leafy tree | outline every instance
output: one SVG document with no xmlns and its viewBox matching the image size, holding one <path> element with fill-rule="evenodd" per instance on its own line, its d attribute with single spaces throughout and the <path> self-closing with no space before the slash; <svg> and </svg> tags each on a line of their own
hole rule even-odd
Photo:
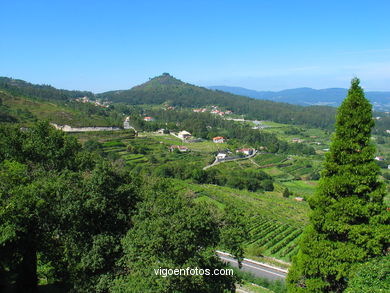
<svg viewBox="0 0 390 293">
<path fill-rule="evenodd" d="M 99 142 L 95 140 L 89 140 L 85 142 L 83 148 L 84 146 L 84 149 L 90 152 L 96 152 L 101 155 L 103 154 L 103 145 Z"/>
<path fill-rule="evenodd" d="M 373 160 L 375 149 L 370 140 L 371 129 L 374 124 L 372 117 L 371 105 L 365 97 L 358 79 L 353 79 L 348 95 L 338 110 L 336 121 L 336 131 L 331 144 L 330 151 L 326 156 L 325 164 L 317 192 L 309 201 L 312 212 L 310 216 L 310 222 L 303 235 L 300 242 L 300 251 L 294 259 L 288 277 L 288 284 L 290 292 L 340 292 L 345 289 L 354 265 L 364 262 L 373 257 L 383 255 L 389 246 L 390 234 L 389 228 L 390 216 L 383 203 L 383 198 L 386 192 L 383 183 L 378 181 L 378 167 Z"/>
<path fill-rule="evenodd" d="M 132 226 L 131 218 L 141 193 L 139 180 L 113 168 L 110 164 L 101 158 L 99 164 L 93 161 L 94 157 L 82 151 L 81 147 L 74 138 L 56 130 L 47 123 L 39 123 L 26 131 L 21 131 L 16 127 L 0 127 L 0 287 L 13 287 L 19 292 L 35 292 L 37 288 L 38 274 L 44 270 L 49 282 L 60 282 L 78 292 L 106 292 L 117 269 L 116 261 L 123 255 L 120 240 Z M 43 269 L 37 270 L 39 264 Z"/>
<path fill-rule="evenodd" d="M 274 189 L 273 183 L 271 179 L 265 179 L 262 183 L 262 185 L 265 191 L 273 191 Z"/>
<path fill-rule="evenodd" d="M 156 275 L 155 270 L 161 269 L 181 269 L 186 270 L 187 268 L 210 269 L 211 273 L 215 269 L 227 268 L 216 256 L 214 251 L 220 239 L 217 220 L 206 206 L 199 204 L 195 204 L 192 200 L 177 194 L 172 187 L 163 182 L 152 186 L 147 194 L 147 198 L 140 204 L 138 213 L 134 218 L 134 228 L 130 230 L 122 241 L 125 252 L 123 260 L 124 268 L 123 275 L 118 277 L 111 291 L 116 292 L 212 292 L 224 292 L 228 290 L 233 292 L 235 279 L 231 276 L 201 275 L 192 276 L 184 275 L 175 275 L 164 277 L 160 275 Z"/>
<path fill-rule="evenodd" d="M 283 192 L 283 197 L 288 198 L 290 196 L 290 192 L 288 188 L 285 188 Z"/>
<path fill-rule="evenodd" d="M 141 198 L 141 184 L 140 180 L 123 172 L 116 171 L 109 163 L 103 161 L 98 163 L 93 170 L 79 173 L 64 173 L 60 179 L 62 185 L 61 192 L 54 203 L 58 233 L 63 236 L 56 241 L 61 249 L 62 260 L 67 270 L 67 275 L 64 280 L 77 292 L 106 292 L 118 269 L 116 263 L 123 255 L 121 244 L 121 239 L 132 226 L 131 216 L 135 213 L 135 205 Z"/>
<path fill-rule="evenodd" d="M 0 262 L 3 271 L 8 271 L 7 284 L 15 283 L 17 290 L 25 292 L 35 291 L 37 283 L 37 254 L 47 249 L 47 245 L 53 237 L 52 230 L 52 206 L 56 180 L 56 174 L 63 169 L 77 169 L 80 163 L 78 153 L 81 147 L 76 140 L 55 129 L 45 122 L 41 122 L 26 131 L 21 131 L 16 127 L 0 127 L 0 135 L 0 183 L 0 251 Z"/>
<path fill-rule="evenodd" d="M 380 144 L 385 144 L 386 142 L 383 136 L 378 136 L 377 139 L 377 143 Z"/>
</svg>

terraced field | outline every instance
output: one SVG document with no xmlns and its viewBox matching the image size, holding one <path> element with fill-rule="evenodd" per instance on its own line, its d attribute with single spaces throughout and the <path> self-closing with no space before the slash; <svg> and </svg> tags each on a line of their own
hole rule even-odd
<svg viewBox="0 0 390 293">
<path fill-rule="evenodd" d="M 302 229 L 292 225 L 278 221 L 277 220 L 259 216 L 251 220 L 249 227 L 249 235 L 250 239 L 247 243 L 248 246 L 257 247 L 262 247 L 264 250 L 264 254 L 270 255 L 283 260 L 290 261 L 292 256 L 297 252 L 297 241 L 302 232 Z"/>
</svg>

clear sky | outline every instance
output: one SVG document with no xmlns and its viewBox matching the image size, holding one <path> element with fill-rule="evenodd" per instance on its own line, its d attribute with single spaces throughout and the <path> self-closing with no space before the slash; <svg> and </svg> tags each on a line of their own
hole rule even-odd
<svg viewBox="0 0 390 293">
<path fill-rule="evenodd" d="M 96 92 L 129 88 L 167 71 L 181 80 L 203 86 L 216 85 L 240 86 L 258 90 L 277 90 L 300 87 L 326 88 L 331 87 L 348 87 L 352 77 L 358 76 L 367 90 L 390 90 L 390 1 L 331 0 L 289 1 L 265 0 L 250 1 L 208 0 L 149 1 L 145 0 L 112 1 L 63 0 L 39 1 L 0 0 L 0 76 L 7 76 L 41 84 L 49 84 L 60 88 L 90 90 Z"/>
</svg>

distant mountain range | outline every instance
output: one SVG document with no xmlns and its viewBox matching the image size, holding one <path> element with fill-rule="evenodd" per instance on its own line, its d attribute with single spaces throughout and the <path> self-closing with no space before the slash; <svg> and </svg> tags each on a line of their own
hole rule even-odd
<svg viewBox="0 0 390 293">
<path fill-rule="evenodd" d="M 305 88 L 288 89 L 280 91 L 260 91 L 252 90 L 240 87 L 220 86 L 211 86 L 210 89 L 217 90 L 257 99 L 270 100 L 277 102 L 283 102 L 300 105 L 319 105 L 338 106 L 347 95 L 348 90 L 343 88 L 331 88 L 318 90 L 304 87 Z M 366 96 L 372 103 L 376 111 L 390 111 L 390 92 L 370 91 L 365 92 Z"/>
</svg>

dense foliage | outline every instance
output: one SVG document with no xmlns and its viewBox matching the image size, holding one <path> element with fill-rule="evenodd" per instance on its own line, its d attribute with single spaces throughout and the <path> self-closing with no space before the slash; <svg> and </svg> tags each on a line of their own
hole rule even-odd
<svg viewBox="0 0 390 293">
<path fill-rule="evenodd" d="M 119 292 L 221 292 L 225 289 L 233 292 L 236 279 L 232 276 L 212 276 L 213 269 L 223 269 L 227 266 L 220 262 L 215 254 L 214 249 L 220 241 L 220 235 L 219 222 L 214 213 L 206 206 L 194 204 L 191 199 L 178 196 L 169 186 L 164 185 L 157 188 L 151 188 L 148 193 L 148 200 L 140 204 L 138 213 L 134 219 L 134 229 L 129 231 L 123 241 L 125 255 L 122 260 L 130 273 L 124 274 L 116 281 L 112 291 Z M 162 269 L 176 269 L 184 271 L 188 268 L 210 269 L 210 274 L 205 273 L 197 275 L 175 275 L 171 276 L 157 275 L 155 271 Z"/>
<path fill-rule="evenodd" d="M 373 124 L 371 105 L 365 97 L 358 79 L 353 79 L 352 84 L 347 96 L 338 111 L 335 133 L 330 150 L 326 157 L 325 168 L 321 175 L 318 191 L 309 202 L 312 210 L 310 222 L 300 241 L 300 251 L 294 260 L 288 276 L 289 291 L 294 292 L 341 292 L 347 287 L 347 279 L 351 278 L 354 266 L 376 256 L 385 254 L 390 245 L 390 215 L 382 201 L 386 191 L 383 184 L 378 179 L 379 168 L 373 160 L 375 149 L 370 140 L 370 135 Z"/>
<path fill-rule="evenodd" d="M 351 279 L 348 283 L 348 287 L 346 290 L 347 293 L 381 293 L 390 292 L 390 256 L 375 258 L 371 259 L 369 262 L 359 265 L 356 269 Z"/>
<path fill-rule="evenodd" d="M 133 249 L 151 261 L 161 257 L 161 261 L 175 261 L 178 266 L 191 265 L 213 269 L 225 267 L 212 253 L 216 246 L 225 243 L 224 230 L 230 228 L 234 238 L 234 230 L 238 236 L 241 229 L 237 224 L 226 225 L 225 215 L 214 216 L 212 207 L 195 204 L 190 198 L 184 198 L 168 185 L 153 181 L 144 182 L 142 178 L 131 174 L 124 168 L 117 168 L 96 154 L 99 147 L 95 142 L 86 145 L 92 153 L 84 151 L 76 139 L 54 129 L 46 123 L 40 122 L 33 127 L 21 130 L 17 127 L 5 126 L 0 127 L 0 289 L 12 287 L 18 292 L 35 292 L 38 281 L 42 284 L 58 283 L 60 288 L 73 292 L 102 292 L 115 291 L 136 278 L 143 286 L 141 292 L 169 292 L 172 283 L 183 292 L 193 292 L 194 285 L 202 292 L 220 292 L 224 289 L 234 289 L 234 279 L 230 276 L 194 278 L 192 284 L 189 278 L 174 280 L 152 275 L 154 269 L 165 262 L 154 263 L 155 267 L 145 267 L 146 263 L 140 263 L 133 253 Z M 232 251 L 242 255 L 238 242 L 232 241 L 230 245 Z M 150 276 L 157 280 L 159 287 L 149 281 Z M 176 236 L 181 240 L 180 245 L 175 247 Z M 167 248 L 165 256 L 162 247 Z M 176 247 L 184 247 L 179 252 Z M 180 220 L 181 226 L 175 225 Z M 150 249 L 145 249 L 146 243 Z M 147 274 L 141 275 L 147 269 Z"/>
</svg>

